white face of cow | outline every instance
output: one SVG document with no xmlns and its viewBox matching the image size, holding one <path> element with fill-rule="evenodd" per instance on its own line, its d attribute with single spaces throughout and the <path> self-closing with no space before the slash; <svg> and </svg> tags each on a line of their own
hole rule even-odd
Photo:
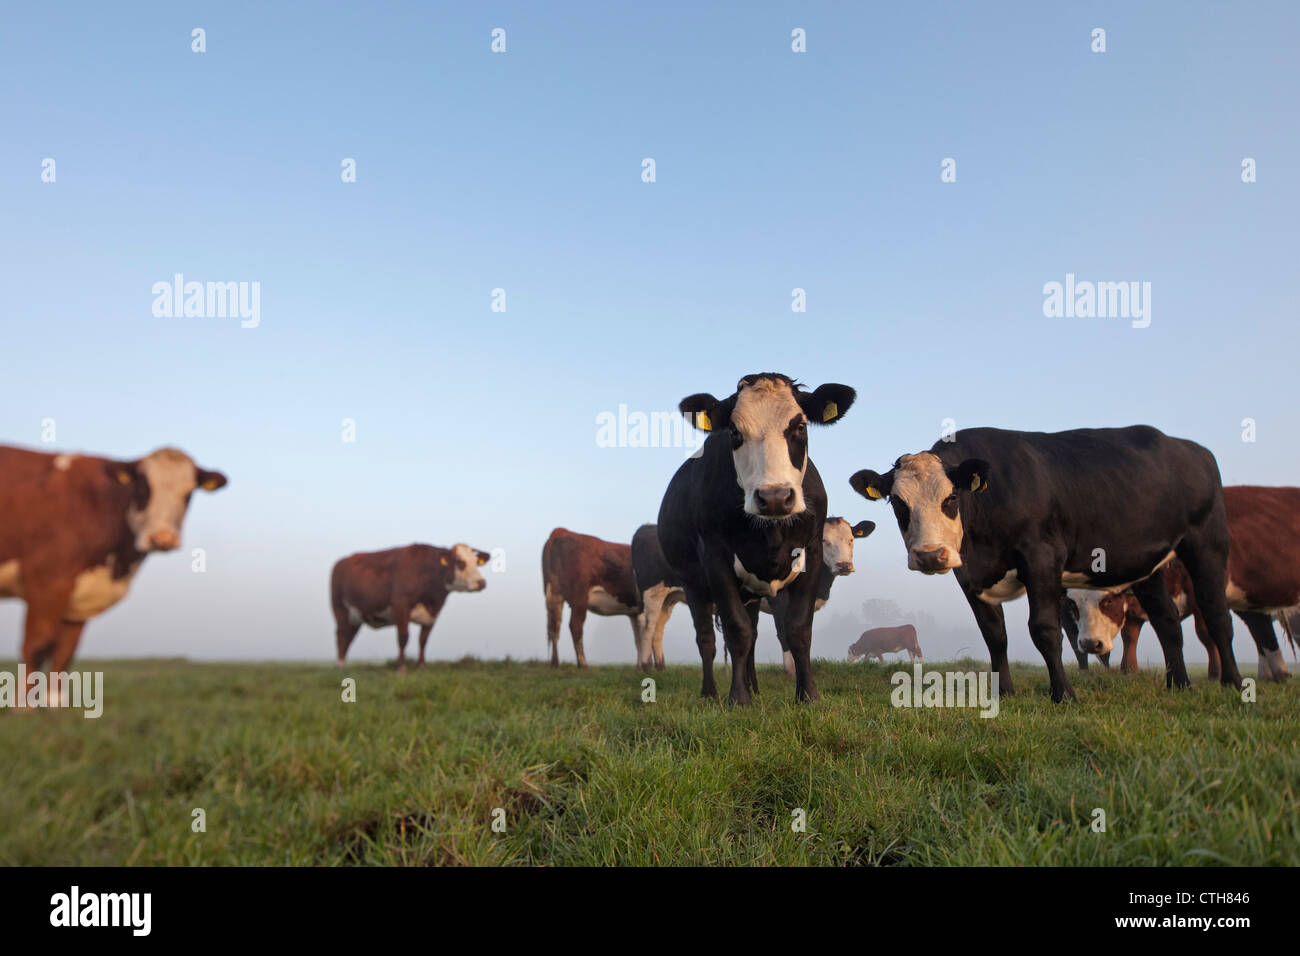
<svg viewBox="0 0 1300 956">
<path fill-rule="evenodd" d="M 854 572 L 853 558 L 855 538 L 865 538 L 875 527 L 874 522 L 864 521 L 850 527 L 846 519 L 839 517 L 828 517 L 824 525 L 823 534 L 823 565 L 836 575 L 848 575 Z"/>
<path fill-rule="evenodd" d="M 112 462 L 109 466 L 110 475 L 122 484 L 131 486 L 132 494 L 125 515 L 126 524 L 134 536 L 134 547 L 141 552 L 175 550 L 180 544 L 181 528 L 191 495 L 196 488 L 213 491 L 227 484 L 224 475 L 199 468 L 188 455 L 176 449 L 163 448 L 135 462 L 126 463 Z"/>
<path fill-rule="evenodd" d="M 846 386 L 827 383 L 809 394 L 785 375 L 766 373 L 741 378 L 734 396 L 722 402 L 705 393 L 685 398 L 678 407 L 703 431 L 723 430 L 730 438 L 736 482 L 742 490 L 744 511 L 758 519 L 772 521 L 787 520 L 806 511 L 802 485 L 808 462 L 808 423 L 830 424 L 841 418 L 854 401 L 855 392 Z"/>
<path fill-rule="evenodd" d="M 955 468 L 946 468 L 937 456 L 929 452 L 901 456 L 890 473 L 884 476 L 868 471 L 857 472 L 850 480 L 851 485 L 864 496 L 875 500 L 889 495 L 907 551 L 909 569 L 931 574 L 942 574 L 962 565 L 960 552 L 964 537 L 961 507 L 962 495 L 983 491 L 988 467 L 982 460 L 968 459 Z"/>
<path fill-rule="evenodd" d="M 485 589 L 486 582 L 479 570 L 482 565 L 486 564 L 490 556 L 485 552 L 479 552 L 465 544 L 458 544 L 453 547 L 450 561 L 453 567 L 453 576 L 449 590 L 461 592 L 475 592 Z"/>
<path fill-rule="evenodd" d="M 1126 601 L 1123 594 L 1114 592 L 1080 589 L 1069 589 L 1066 594 L 1078 607 L 1078 624 L 1077 647 L 1080 652 L 1101 655 L 1111 651 L 1126 616 Z"/>
<path fill-rule="evenodd" d="M 744 510 L 752 515 L 771 518 L 787 518 L 805 510 L 802 484 L 807 465 L 807 419 L 796 401 L 789 385 L 778 380 L 760 379 L 753 384 L 740 387 L 731 417 L 733 452 L 737 481 L 744 493 Z"/>
</svg>

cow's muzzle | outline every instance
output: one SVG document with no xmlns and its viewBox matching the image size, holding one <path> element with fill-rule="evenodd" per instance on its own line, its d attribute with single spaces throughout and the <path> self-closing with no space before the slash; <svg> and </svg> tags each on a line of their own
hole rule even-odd
<svg viewBox="0 0 1300 956">
<path fill-rule="evenodd" d="M 913 549 L 912 556 L 914 569 L 929 574 L 947 572 L 950 568 L 950 551 L 946 546 L 933 549 Z"/>
<path fill-rule="evenodd" d="M 852 574 L 854 570 L 854 566 L 852 562 L 837 562 L 834 566 L 834 575 L 848 575 Z"/>
<path fill-rule="evenodd" d="M 1084 653 L 1097 654 L 1103 653 L 1108 649 L 1103 646 L 1103 642 L 1097 639 L 1084 638 L 1080 637 L 1077 642 L 1080 651 Z"/>
<path fill-rule="evenodd" d="M 761 486 L 755 489 L 754 496 L 757 513 L 766 517 L 783 517 L 793 514 L 796 496 L 794 487 L 787 484 Z"/>
<path fill-rule="evenodd" d="M 176 532 L 169 530 L 162 530 L 151 533 L 148 539 L 150 550 L 159 551 L 169 551 L 174 550 L 180 546 L 180 537 Z"/>
</svg>

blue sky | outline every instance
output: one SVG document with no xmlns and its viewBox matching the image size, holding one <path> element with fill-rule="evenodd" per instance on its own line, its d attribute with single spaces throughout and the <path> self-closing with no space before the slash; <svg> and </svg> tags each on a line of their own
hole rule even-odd
<svg viewBox="0 0 1300 956">
<path fill-rule="evenodd" d="M 908 574 L 889 511 L 854 496 L 847 476 L 931 445 L 944 422 L 1037 429 L 1146 422 L 1210 446 L 1228 483 L 1296 484 L 1300 479 L 1294 396 L 1300 73 L 1295 55 L 1300 12 L 1290 3 L 951 4 L 404 4 L 74 4 L 9 6 L 0 20 L 0 274 L 6 294 L 0 377 L 0 441 L 40 447 L 42 419 L 56 420 L 56 449 L 132 457 L 171 443 L 231 477 L 229 488 L 192 504 L 184 546 L 207 549 L 204 575 L 179 554 L 149 558 L 128 599 L 88 627 L 81 654 L 328 659 L 333 649 L 327 571 L 342 554 L 418 541 L 504 549 L 506 567 L 481 595 L 452 597 L 430 643 L 434 656 L 544 654 L 539 548 L 556 524 L 622 541 L 653 516 L 682 450 L 598 447 L 595 420 L 602 411 L 665 411 L 696 390 L 728 394 L 742 373 L 769 370 L 857 387 L 860 400 L 840 425 L 814 433 L 810 449 L 829 486 L 832 512 L 880 522 L 827 611 L 853 613 L 866 597 L 887 597 L 938 618 L 930 656 L 981 643 L 953 581 Z M 151 287 L 173 277 L 261 283 L 261 325 L 243 330 L 236 319 L 154 317 Z M 1088 280 L 1151 282 L 1151 321 L 1043 317 L 1043 285 L 1069 274 Z M 591 622 L 586 651 L 596 661 L 632 660 L 626 622 Z M 1012 654 L 1033 661 L 1023 601 L 1007 606 Z M 696 660 L 685 612 L 669 625 L 669 659 Z M 360 635 L 354 656 L 392 656 L 392 630 Z M 0 638 L 17 647 L 21 605 L 0 604 Z M 769 622 L 759 640 L 763 658 L 777 657 Z M 1258 182 L 1241 182 L 1242 158 L 1257 160 Z M 1090 52 L 1093 28 L 1107 29 L 1107 52 Z M 940 183 L 940 162 L 956 159 L 957 182 Z M 806 289 L 807 312 L 791 312 L 791 289 Z M 206 53 L 191 53 L 192 28 L 206 29 Z M 793 28 L 807 30 L 807 53 L 791 52 Z M 507 53 L 489 51 L 495 27 L 506 29 Z M 1253 645 L 1239 624 L 1237 654 L 1253 660 Z M 341 162 L 356 159 L 357 182 L 340 182 Z M 490 311 L 494 288 L 506 289 L 507 312 Z M 356 420 L 357 441 L 341 441 L 342 419 Z M 56 160 L 56 182 L 40 181 L 44 158 Z M 656 160 L 656 182 L 641 181 L 643 158 Z M 1257 441 L 1242 442 L 1245 417 L 1257 421 Z M 1139 656 L 1160 659 L 1149 631 Z"/>
</svg>

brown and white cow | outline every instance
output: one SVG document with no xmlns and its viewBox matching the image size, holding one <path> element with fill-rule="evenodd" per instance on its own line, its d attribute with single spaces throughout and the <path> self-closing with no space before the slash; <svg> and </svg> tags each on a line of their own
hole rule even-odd
<svg viewBox="0 0 1300 956">
<path fill-rule="evenodd" d="M 923 658 L 919 645 L 915 627 L 909 623 L 903 625 L 872 628 L 863 632 L 857 641 L 850 645 L 847 658 L 850 663 L 864 657 L 869 660 L 873 657 L 883 662 L 885 653 L 906 651 L 912 661 Z"/>
<path fill-rule="evenodd" d="M 399 674 L 406 671 L 405 647 L 409 636 L 409 623 L 420 625 L 418 667 L 424 667 L 427 640 L 450 592 L 481 592 L 487 584 L 478 569 L 490 559 L 489 553 L 459 543 L 449 549 L 415 543 L 410 545 L 381 551 L 355 553 L 336 562 L 331 573 L 331 604 L 336 623 L 337 667 L 343 667 L 348 649 L 363 623 L 373 628 L 396 626 L 399 653 L 396 667 Z"/>
<path fill-rule="evenodd" d="M 48 453 L 0 445 L 0 597 L 20 598 L 27 603 L 21 656 L 30 674 L 49 663 L 53 672 L 66 672 L 86 623 L 124 598 L 145 557 L 152 552 L 176 550 L 181 543 L 181 527 L 193 490 L 216 491 L 228 482 L 223 474 L 198 467 L 186 453 L 165 447 L 139 459 L 125 461 L 85 455 Z"/>
<path fill-rule="evenodd" d="M 542 555 L 542 570 L 547 620 L 547 633 L 552 667 L 559 667 L 558 642 L 564 604 L 570 606 L 570 628 L 578 667 L 585 668 L 587 664 L 583 646 L 583 632 L 587 612 L 603 616 L 628 616 L 639 656 L 642 652 L 644 627 L 643 610 L 633 571 L 631 545 L 613 542 L 555 527 L 544 545 Z M 659 666 L 663 666 L 661 650 Z"/>
<path fill-rule="evenodd" d="M 1226 595 L 1228 607 L 1247 625 L 1259 651 L 1258 670 L 1260 677 L 1280 681 L 1290 677 L 1273 628 L 1273 615 L 1300 602 L 1300 487 L 1225 486 L 1223 492 L 1230 537 Z M 1119 630 L 1124 629 L 1124 671 L 1136 670 L 1136 638 L 1146 615 L 1137 599 L 1126 592 L 1079 592 L 1071 589 L 1069 596 L 1080 606 L 1078 648 L 1095 654 L 1109 651 Z M 1164 571 L 1165 586 L 1182 619 L 1193 615 L 1196 634 L 1207 649 L 1210 680 L 1220 676 L 1220 655 L 1210 638 L 1195 598 L 1191 580 L 1183 564 L 1175 559 Z"/>
</svg>

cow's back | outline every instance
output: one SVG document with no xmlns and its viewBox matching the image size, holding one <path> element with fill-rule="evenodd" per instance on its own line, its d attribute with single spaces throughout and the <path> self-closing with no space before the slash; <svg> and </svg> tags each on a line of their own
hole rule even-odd
<svg viewBox="0 0 1300 956">
<path fill-rule="evenodd" d="M 1223 489 L 1231 542 L 1228 566 L 1228 594 L 1230 603 L 1236 608 L 1281 609 L 1300 603 L 1300 487 L 1228 486 Z"/>
<path fill-rule="evenodd" d="M 543 547 L 542 566 L 544 587 L 548 592 L 561 595 L 566 602 L 571 603 L 576 599 L 584 602 L 593 589 L 599 588 L 624 607 L 635 609 L 640 603 L 633 570 L 631 546 L 556 527 Z"/>
<path fill-rule="evenodd" d="M 659 541 L 657 525 L 647 524 L 638 528 L 633 537 L 631 547 L 634 576 L 638 589 L 643 591 L 650 587 L 663 584 L 673 587 L 680 586 L 680 582 L 669 564 Z"/>
<path fill-rule="evenodd" d="M 1050 433 L 978 428 L 960 430 L 951 441 L 938 441 L 930 450 L 949 468 L 968 458 L 984 459 L 992 464 L 974 514 L 964 517 L 967 535 L 976 541 L 989 534 L 1010 542 L 1036 541 L 1047 524 L 1075 549 L 1066 571 L 1083 571 L 1093 560 L 1092 550 L 1109 542 L 1124 542 L 1124 549 L 1107 549 L 1109 563 L 1125 562 L 1132 567 L 1108 567 L 1115 577 L 1144 576 L 1180 541 L 1189 527 L 1222 521 L 1222 493 L 1217 461 L 1207 449 L 1193 442 L 1168 436 L 1149 425 L 1121 428 L 1080 429 Z"/>
<path fill-rule="evenodd" d="M 373 614 L 391 606 L 394 590 L 398 583 L 398 563 L 411 546 L 372 552 L 358 552 L 336 561 L 331 574 L 331 600 L 335 607 L 348 607 L 364 614 Z"/>
<path fill-rule="evenodd" d="M 80 569 L 104 563 L 117 545 L 127 549 L 125 517 L 128 491 L 110 482 L 105 467 L 107 459 L 84 455 L 40 452 L 0 445 L 0 566 L 12 561 L 37 559 L 48 564 Z"/>
</svg>

